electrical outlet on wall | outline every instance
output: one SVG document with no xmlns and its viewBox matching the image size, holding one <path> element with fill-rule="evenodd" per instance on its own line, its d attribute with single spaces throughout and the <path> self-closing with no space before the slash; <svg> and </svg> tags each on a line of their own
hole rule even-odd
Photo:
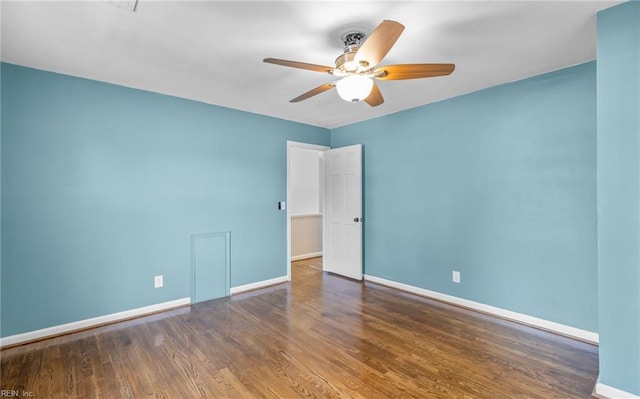
<svg viewBox="0 0 640 399">
<path fill-rule="evenodd" d="M 455 283 L 460 283 L 461 281 L 461 275 L 459 271 L 453 271 L 452 274 L 452 281 Z"/>
<path fill-rule="evenodd" d="M 159 275 L 154 277 L 154 288 L 159 288 L 163 287 L 163 275 Z"/>
</svg>

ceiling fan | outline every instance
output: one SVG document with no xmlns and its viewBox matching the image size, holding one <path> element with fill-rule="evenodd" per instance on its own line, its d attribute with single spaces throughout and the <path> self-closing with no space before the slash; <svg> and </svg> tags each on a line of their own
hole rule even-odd
<svg viewBox="0 0 640 399">
<path fill-rule="evenodd" d="M 399 80 L 424 78 L 448 75 L 452 73 L 455 68 L 455 64 L 404 64 L 390 65 L 377 67 L 393 46 L 404 29 L 403 25 L 395 21 L 385 20 L 365 39 L 365 34 L 358 31 L 349 32 L 343 36 L 344 52 L 335 60 L 336 68 L 314 64 L 271 58 L 265 58 L 263 62 L 325 73 L 341 78 L 335 81 L 321 85 L 291 100 L 292 103 L 299 102 L 336 87 L 337 91 L 341 98 L 354 103 L 364 100 L 367 104 L 373 107 L 380 105 L 384 102 L 381 92 L 373 79 L 384 80 Z"/>
</svg>

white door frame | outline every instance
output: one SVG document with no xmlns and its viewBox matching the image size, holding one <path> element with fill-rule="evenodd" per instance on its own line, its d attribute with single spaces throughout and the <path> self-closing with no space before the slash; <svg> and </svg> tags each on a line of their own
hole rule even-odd
<svg viewBox="0 0 640 399">
<path fill-rule="evenodd" d="M 287 280 L 291 282 L 291 226 L 290 199 L 291 201 L 290 184 L 291 169 L 290 160 L 290 151 L 292 148 L 296 148 L 312 150 L 323 151 L 330 149 L 332 147 L 327 146 L 291 141 L 286 142 L 287 147 L 286 152 L 287 156 L 286 197 L 286 231 L 287 239 L 286 237 L 287 245 L 286 251 L 287 273 Z M 320 192 L 323 193 L 324 179 L 320 178 Z"/>
</svg>

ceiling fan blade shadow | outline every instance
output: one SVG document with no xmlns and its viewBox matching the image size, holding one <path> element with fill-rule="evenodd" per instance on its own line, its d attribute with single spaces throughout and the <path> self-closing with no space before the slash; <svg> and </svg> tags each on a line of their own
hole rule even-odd
<svg viewBox="0 0 640 399">
<path fill-rule="evenodd" d="M 403 25 L 395 21 L 388 20 L 384 20 L 365 40 L 358 50 L 355 56 L 355 61 L 359 62 L 366 62 L 366 66 L 376 66 L 388 53 L 400 36 L 404 29 Z"/>
<path fill-rule="evenodd" d="M 383 103 L 384 101 L 383 97 L 377 85 L 374 82 L 371 93 L 364 100 L 367 104 L 373 107 L 377 106 Z"/>
<path fill-rule="evenodd" d="M 296 103 L 307 99 L 311 97 L 324 92 L 333 88 L 336 85 L 333 83 L 328 83 L 317 87 L 289 101 L 292 103 Z"/>
<path fill-rule="evenodd" d="M 374 78 L 382 80 L 399 80 L 425 78 L 449 75 L 455 70 L 455 64 L 399 64 L 397 65 L 389 65 L 378 68 L 373 72 Z"/>
<path fill-rule="evenodd" d="M 302 69 L 314 71 L 318 72 L 331 73 L 334 68 L 315 64 L 294 61 L 272 58 L 265 58 L 262 62 L 269 63 L 284 66 Z"/>
</svg>

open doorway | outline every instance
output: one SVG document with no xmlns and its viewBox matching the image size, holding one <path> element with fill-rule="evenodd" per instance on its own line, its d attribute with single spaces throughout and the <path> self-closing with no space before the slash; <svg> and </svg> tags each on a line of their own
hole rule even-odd
<svg viewBox="0 0 640 399">
<path fill-rule="evenodd" d="M 297 142 L 287 141 L 287 262 L 287 277 L 291 282 L 291 262 L 299 260 L 322 256 L 322 245 L 323 239 L 322 224 L 323 206 L 322 202 L 323 190 L 323 152 L 331 147 Z"/>
</svg>

